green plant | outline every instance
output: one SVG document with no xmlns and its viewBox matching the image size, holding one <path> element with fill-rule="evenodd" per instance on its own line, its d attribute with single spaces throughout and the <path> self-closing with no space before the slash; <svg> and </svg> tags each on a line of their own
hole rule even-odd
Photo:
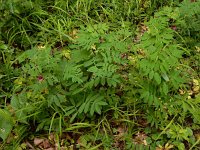
<svg viewBox="0 0 200 150">
<path fill-rule="evenodd" d="M 130 0 L 123 2 L 119 0 L 113 0 L 99 1 L 95 0 L 87 1 L 76 0 L 72 1 L 67 0 L 47 1 L 43 1 L 39 0 L 33 1 L 32 0 L 28 1 L 19 0 L 13 1 L 9 0 L 9 1 L 2 0 L 0 9 L 2 13 L 0 13 L 1 17 L 1 26 L 0 24 L 1 35 L 6 42 L 12 45 L 25 49 L 32 47 L 36 44 L 41 43 L 47 43 L 58 46 L 59 45 L 64 45 L 68 42 L 72 40 L 68 34 L 71 29 L 77 28 L 81 25 L 89 23 L 104 22 L 108 23 L 108 22 L 112 23 L 112 26 L 116 27 L 120 26 L 130 28 L 129 26 L 137 27 L 131 23 L 133 22 L 140 22 L 153 13 L 155 9 L 162 7 L 162 4 L 170 5 L 171 2 L 159 1 L 155 0 L 153 1 L 149 0 L 144 2 L 142 1 L 130 1 Z"/>
<path fill-rule="evenodd" d="M 178 31 L 179 29 L 179 33 L 182 37 L 181 41 L 184 42 L 185 46 L 187 45 L 187 46 L 191 48 L 195 46 L 199 46 L 199 42 L 198 41 L 200 37 L 199 35 L 200 29 L 199 30 L 200 20 L 199 22 L 200 14 L 200 1 L 192 2 L 185 0 L 179 5 L 179 11 L 180 15 L 177 22 L 176 21 L 177 29 Z"/>
<path fill-rule="evenodd" d="M 115 89 L 122 80 L 121 76 L 116 74 L 118 72 L 122 72 L 121 67 L 125 64 L 126 60 L 120 56 L 128 51 L 128 45 L 126 44 L 126 40 L 130 35 L 129 31 L 122 30 L 115 32 L 111 32 L 109 33 L 107 24 L 99 24 L 99 25 L 89 26 L 80 30 L 78 36 L 81 38 L 78 38 L 76 43 L 70 45 L 71 50 L 67 50 L 64 48 L 60 51 L 47 46 L 41 47 L 39 46 L 26 51 L 19 55 L 15 61 L 21 65 L 22 74 L 14 81 L 15 85 L 13 89 L 13 95 L 11 101 L 11 105 L 16 112 L 15 114 L 19 122 L 27 123 L 33 119 L 36 121 L 36 126 L 40 129 L 44 128 L 47 125 L 52 126 L 50 130 L 54 129 L 53 124 L 58 124 L 55 121 L 60 119 L 56 117 L 59 113 L 61 119 L 59 126 L 62 126 L 63 118 L 71 116 L 70 122 L 74 121 L 75 118 L 84 118 L 83 114 L 93 117 L 95 112 L 100 114 L 103 108 L 102 106 L 108 105 L 106 98 L 109 93 L 104 91 L 109 88 Z M 46 118 L 50 115 L 54 116 L 51 121 Z M 42 122 L 38 120 L 44 120 Z"/>
<path fill-rule="evenodd" d="M 187 48 L 187 53 L 185 54 L 185 58 L 188 58 L 192 61 L 187 61 L 187 63 L 191 68 L 196 70 L 196 71 L 198 75 L 200 71 L 199 70 L 200 66 L 199 65 L 199 46 L 200 32 L 199 28 L 200 24 L 199 17 L 200 19 L 200 11 L 199 13 L 200 7 L 200 1 L 192 2 L 185 0 L 179 5 L 178 9 L 179 15 L 179 16 L 177 20 L 174 24 L 176 28 L 177 32 L 175 33 L 177 34 L 176 37 L 177 41 L 179 41 L 186 50 Z"/>
<path fill-rule="evenodd" d="M 50 1 L 34 0 L 24 1 L 20 0 L 8 1 L 2 0 L 0 7 L 0 106 L 0 132 L 0 137 L 4 142 L 0 145 L 0 149 L 30 149 L 30 145 L 36 136 L 42 137 L 49 133 L 52 146 L 59 149 L 72 147 L 82 149 L 172 149 L 190 149 L 197 148 L 199 143 L 198 135 L 199 129 L 199 103 L 199 33 L 199 1 L 165 1 L 149 0 L 145 1 L 95 0 L 84 1 L 80 0 L 60 0 Z M 45 149 L 42 144 L 38 146 Z"/>
<path fill-rule="evenodd" d="M 184 129 L 180 126 L 172 124 L 174 125 L 170 126 L 170 128 L 168 132 L 167 133 L 169 139 L 170 137 L 170 139 L 175 141 L 173 142 L 178 148 L 178 149 L 182 150 L 185 149 L 184 144 L 181 142 L 184 140 L 189 141 L 187 142 L 193 143 L 191 142 L 193 137 L 193 139 L 194 139 L 192 130 L 189 128 Z"/>
<path fill-rule="evenodd" d="M 175 92 L 179 89 L 180 85 L 183 84 L 183 80 L 181 76 L 181 71 L 183 71 L 179 69 L 179 60 L 182 56 L 183 52 L 181 50 L 179 45 L 175 43 L 173 36 L 174 36 L 174 32 L 169 26 L 169 15 L 172 19 L 176 19 L 176 15 L 171 8 L 167 7 L 155 14 L 155 17 L 150 19 L 149 21 L 145 23 L 148 29 L 144 34 L 141 39 L 140 43 L 135 45 L 134 48 L 135 58 L 137 62 L 136 66 L 139 72 L 138 75 L 142 76 L 137 81 L 142 89 L 138 90 L 138 91 L 143 102 L 147 104 L 147 118 L 151 125 L 156 125 L 157 128 L 162 121 L 163 124 L 170 115 L 175 115 L 177 111 L 171 109 L 173 105 L 176 100 L 171 98 L 171 94 Z M 135 65 L 133 71 L 129 73 L 135 77 Z"/>
<path fill-rule="evenodd" d="M 0 127 L 0 137 L 5 141 L 10 133 L 14 124 L 13 118 L 12 118 L 10 113 L 8 111 L 0 109 L 0 120 L 1 118 Z"/>
</svg>

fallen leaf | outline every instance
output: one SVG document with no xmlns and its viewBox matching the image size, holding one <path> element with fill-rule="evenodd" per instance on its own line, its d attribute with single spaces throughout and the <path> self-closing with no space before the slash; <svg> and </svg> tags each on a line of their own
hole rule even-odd
<svg viewBox="0 0 200 150">
<path fill-rule="evenodd" d="M 44 140 L 44 139 L 39 138 L 35 138 L 34 141 L 34 145 L 37 146 L 41 144 Z"/>
<path fill-rule="evenodd" d="M 45 139 L 42 144 L 44 146 L 42 147 L 46 149 L 51 147 L 51 145 L 49 141 L 50 140 Z"/>
<path fill-rule="evenodd" d="M 166 143 L 165 146 L 158 145 L 160 146 L 156 147 L 156 150 L 169 150 L 173 148 L 174 146 L 168 143 Z"/>
<path fill-rule="evenodd" d="M 185 91 L 181 89 L 179 89 L 179 91 L 180 95 L 184 95 L 185 93 Z"/>
<path fill-rule="evenodd" d="M 55 141 L 55 136 L 52 132 L 49 136 L 49 140 L 53 141 L 54 143 Z"/>
<path fill-rule="evenodd" d="M 46 148 L 48 149 L 44 149 L 47 150 L 55 150 L 55 148 Z"/>
<path fill-rule="evenodd" d="M 147 140 L 146 142 L 147 135 L 143 133 L 138 132 L 135 137 L 134 140 L 134 141 L 136 144 L 140 144 L 147 145 Z"/>
<path fill-rule="evenodd" d="M 193 84 L 192 89 L 194 93 L 199 93 L 200 88 L 199 83 L 200 82 L 196 79 L 193 79 Z"/>
<path fill-rule="evenodd" d="M 35 150 L 35 149 L 27 140 L 26 144 L 30 149 L 31 150 Z"/>
</svg>

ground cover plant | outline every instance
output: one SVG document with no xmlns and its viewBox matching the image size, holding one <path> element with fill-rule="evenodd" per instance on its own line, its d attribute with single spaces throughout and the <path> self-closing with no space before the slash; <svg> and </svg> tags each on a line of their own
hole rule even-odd
<svg viewBox="0 0 200 150">
<path fill-rule="evenodd" d="M 17 0 L 2 0 L 0 7 L 0 101 L 0 149 L 10 150 L 37 149 L 55 149 L 66 150 L 70 149 L 91 150 L 141 150 L 145 149 L 156 150 L 168 150 L 172 149 L 185 150 L 200 150 L 200 42 L 200 1 L 186 0 L 181 1 L 175 0 L 145 0 L 128 0 L 124 1 L 118 0 L 87 0 L 57 0 L 53 1 L 31 0 L 27 1 Z"/>
</svg>

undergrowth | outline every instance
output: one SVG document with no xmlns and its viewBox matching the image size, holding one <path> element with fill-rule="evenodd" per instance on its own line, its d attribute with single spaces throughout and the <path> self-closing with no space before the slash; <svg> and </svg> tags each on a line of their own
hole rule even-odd
<svg viewBox="0 0 200 150">
<path fill-rule="evenodd" d="M 45 149 L 49 148 L 62 149 L 81 149 L 85 150 L 106 149 L 151 149 L 162 150 L 177 149 L 182 150 L 186 149 L 193 150 L 199 149 L 200 143 L 200 90 L 199 86 L 200 78 L 200 47 L 199 43 L 200 37 L 200 2 L 185 0 L 181 2 L 175 0 L 165 1 L 148 0 L 144 1 L 126 1 L 114 0 L 98 1 L 94 0 L 84 1 L 80 0 L 68 1 L 61 0 L 49 1 L 34 0 L 26 1 L 19 0 L 11 1 L 2 0 L 0 8 L 0 63 L 0 136 L 1 140 L 0 149 Z"/>
</svg>

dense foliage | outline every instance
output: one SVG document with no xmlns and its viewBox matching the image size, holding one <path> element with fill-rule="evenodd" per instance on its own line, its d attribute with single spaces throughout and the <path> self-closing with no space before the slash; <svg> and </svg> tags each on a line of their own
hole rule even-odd
<svg viewBox="0 0 200 150">
<path fill-rule="evenodd" d="M 128 0 L 124 1 L 118 0 L 57 0 L 53 1 L 31 0 L 27 1 L 19 0 L 2 0 L 0 7 L 0 118 L 0 149 L 15 149 L 19 150 L 34 148 L 46 149 L 50 147 L 57 149 L 81 149 L 86 150 L 107 149 L 150 149 L 163 150 L 176 149 L 180 150 L 189 149 L 199 149 L 200 145 L 200 33 L 200 1 L 157 0 L 137 1 Z M 37 144 L 38 137 L 42 142 Z"/>
</svg>

